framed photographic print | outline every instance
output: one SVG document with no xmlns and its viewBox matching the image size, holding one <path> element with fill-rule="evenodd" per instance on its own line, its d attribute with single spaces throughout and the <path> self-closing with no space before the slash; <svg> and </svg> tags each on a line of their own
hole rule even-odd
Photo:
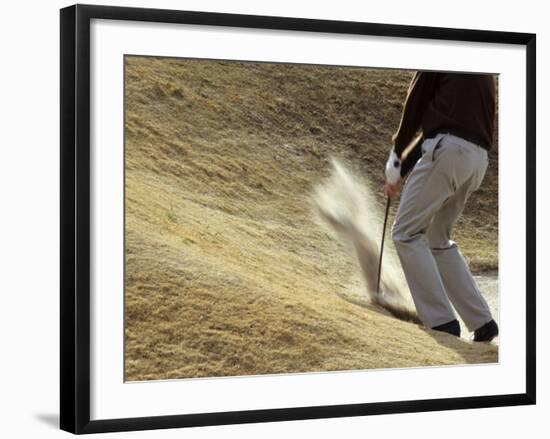
<svg viewBox="0 0 550 439">
<path fill-rule="evenodd" d="M 181 11 L 77 5 L 61 9 L 61 428 L 74 433 L 85 433 L 535 404 L 535 34 Z"/>
</svg>

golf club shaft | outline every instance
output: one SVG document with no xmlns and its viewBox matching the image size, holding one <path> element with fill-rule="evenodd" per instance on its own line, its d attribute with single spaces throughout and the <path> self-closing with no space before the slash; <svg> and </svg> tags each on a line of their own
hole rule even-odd
<svg viewBox="0 0 550 439">
<path fill-rule="evenodd" d="M 389 211 L 391 200 L 391 199 L 388 195 L 387 202 L 385 212 L 384 224 L 383 227 L 382 239 L 381 243 L 379 261 L 378 268 L 377 291 L 378 296 L 380 293 L 381 272 L 384 243 L 386 230 L 387 222 Z"/>
</svg>

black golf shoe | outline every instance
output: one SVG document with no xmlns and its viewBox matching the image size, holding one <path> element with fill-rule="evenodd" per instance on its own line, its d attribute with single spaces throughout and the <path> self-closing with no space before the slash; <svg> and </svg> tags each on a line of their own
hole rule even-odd
<svg viewBox="0 0 550 439">
<path fill-rule="evenodd" d="M 431 328 L 434 330 L 448 333 L 457 337 L 460 337 L 460 325 L 457 319 L 451 321 L 441 325 Z"/>
<path fill-rule="evenodd" d="M 499 333 L 498 327 L 495 321 L 493 319 L 482 326 L 475 331 L 473 340 L 477 342 L 489 342 L 493 340 Z"/>
</svg>

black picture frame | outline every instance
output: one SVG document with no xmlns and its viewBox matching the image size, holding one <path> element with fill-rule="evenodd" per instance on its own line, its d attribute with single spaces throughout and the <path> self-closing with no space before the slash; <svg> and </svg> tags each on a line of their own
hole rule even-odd
<svg viewBox="0 0 550 439">
<path fill-rule="evenodd" d="M 60 158 L 61 173 L 60 272 L 60 428 L 77 434 L 166 428 L 356 416 L 536 404 L 536 322 L 535 318 L 536 260 L 536 204 L 535 168 L 536 158 L 536 38 L 536 34 L 351 22 L 167 10 L 81 5 L 75 5 L 60 10 L 60 86 L 61 92 L 60 129 L 61 133 Z M 511 44 L 526 46 L 526 143 L 527 147 L 526 248 L 526 363 L 525 393 L 503 395 L 308 407 L 214 413 L 187 414 L 119 419 L 90 420 L 90 135 L 90 23 L 91 19 L 121 20 L 299 31 L 455 41 Z"/>
</svg>

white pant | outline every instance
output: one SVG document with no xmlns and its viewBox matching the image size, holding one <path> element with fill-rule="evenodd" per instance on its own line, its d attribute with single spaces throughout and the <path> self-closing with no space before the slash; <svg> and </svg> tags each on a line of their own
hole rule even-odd
<svg viewBox="0 0 550 439">
<path fill-rule="evenodd" d="M 404 187 L 395 221 L 392 228 L 392 235 L 419 317 L 427 327 L 434 327 L 456 319 L 451 304 L 460 315 L 470 331 L 474 331 L 492 319 L 491 313 L 473 278 L 465 260 L 455 243 L 450 240 L 452 228 L 463 210 L 469 195 L 479 187 L 484 177 L 488 163 L 487 150 L 451 134 L 438 134 L 435 138 L 425 140 L 422 145 L 422 155 L 410 174 Z"/>
</svg>

